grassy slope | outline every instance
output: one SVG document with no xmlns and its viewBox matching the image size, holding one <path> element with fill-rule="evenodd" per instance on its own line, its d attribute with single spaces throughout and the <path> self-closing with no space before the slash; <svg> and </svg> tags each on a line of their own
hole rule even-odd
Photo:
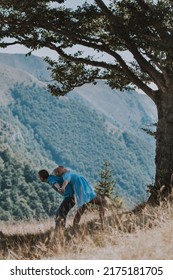
<svg viewBox="0 0 173 280">
<path fill-rule="evenodd" d="M 128 260 L 133 259 L 139 260 L 146 259 L 173 259 L 173 224 L 172 220 L 173 216 L 173 210 L 171 207 L 163 208 L 149 208 L 149 207 L 144 210 L 142 214 L 132 215 L 119 215 L 119 223 L 117 220 L 117 213 L 115 216 L 115 212 L 111 214 L 111 220 L 108 214 L 106 221 L 106 226 L 104 231 L 100 231 L 98 221 L 93 219 L 91 221 L 87 222 L 88 215 L 83 217 L 83 219 L 77 233 L 73 232 L 69 223 L 65 234 L 66 238 L 63 245 L 52 243 L 46 244 L 48 237 L 44 237 L 44 241 L 36 243 L 32 252 L 25 241 L 23 245 L 11 247 L 6 253 L 5 257 L 1 255 L 1 258 L 6 259 L 89 259 L 124 259 Z M 44 222 L 20 223 L 17 229 L 15 225 L 9 225 L 1 223 L 1 228 L 6 235 L 11 234 L 21 235 L 20 231 L 25 229 L 25 233 L 33 233 L 36 239 L 39 235 L 46 234 L 46 232 L 53 224 L 53 220 L 50 220 L 45 223 Z M 129 228 L 131 228 L 131 232 L 129 232 Z M 35 228 L 35 234 L 33 231 Z"/>
</svg>

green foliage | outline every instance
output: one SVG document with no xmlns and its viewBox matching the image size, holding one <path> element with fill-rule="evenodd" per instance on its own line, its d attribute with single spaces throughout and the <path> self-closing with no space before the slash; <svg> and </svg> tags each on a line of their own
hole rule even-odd
<svg viewBox="0 0 173 280">
<path fill-rule="evenodd" d="M 16 0 L 9 0 L 0 2 L 0 18 L 1 16 L 0 29 L 1 47 L 5 47 L 11 44 L 23 44 L 32 50 L 46 47 L 57 53 L 57 61 L 46 58 L 52 70 L 52 78 L 59 83 L 49 86 L 53 94 L 60 95 L 64 95 L 72 89 L 85 83 L 90 83 L 102 79 L 113 88 L 126 89 L 134 85 L 142 89 L 153 99 L 155 94 L 148 86 L 147 82 L 152 82 L 159 87 L 165 83 L 162 74 L 164 68 L 172 72 L 172 43 L 171 39 L 172 29 L 172 1 L 137 1 L 133 0 L 117 1 L 110 1 L 106 4 L 102 0 L 97 0 L 92 4 L 84 3 L 72 9 L 66 8 L 65 1 L 56 1 L 56 5 L 52 5 L 52 1 L 48 0 L 42 1 L 37 0 L 29 2 L 25 0 L 20 3 Z M 132 58 L 128 63 L 120 53 L 128 51 Z M 10 37 L 13 42 L 4 42 L 2 39 Z M 92 55 L 88 55 L 88 51 L 80 51 L 86 49 L 93 50 Z M 78 49 L 75 53 L 73 46 Z M 63 6 L 60 4 L 64 2 Z"/>
<path fill-rule="evenodd" d="M 96 185 L 95 188 L 97 194 L 104 197 L 107 197 L 113 206 L 120 208 L 122 205 L 122 199 L 120 199 L 116 192 L 115 185 L 116 184 L 112 177 L 112 173 L 110 169 L 110 163 L 107 161 L 105 161 L 104 165 L 104 169 L 99 172 L 100 178 L 100 179 Z"/>
<path fill-rule="evenodd" d="M 114 192 L 115 182 L 112 178 L 112 174 L 110 168 L 109 170 L 110 164 L 108 161 L 105 161 L 104 166 L 104 170 L 101 170 L 99 173 L 100 177 L 100 181 L 98 183 L 95 188 L 97 193 L 102 196 L 106 196 L 111 199 L 114 197 Z"/>
<path fill-rule="evenodd" d="M 1 171 L 0 178 L 0 220 L 16 220 L 25 219 L 27 220 L 33 218 L 37 219 L 55 215 L 57 206 L 57 200 L 60 201 L 60 197 L 55 194 L 54 190 L 51 189 L 41 184 L 37 177 L 37 171 L 32 169 L 34 168 L 24 161 L 16 159 L 13 153 L 10 149 L 0 150 L 0 157 L 4 167 Z"/>
</svg>

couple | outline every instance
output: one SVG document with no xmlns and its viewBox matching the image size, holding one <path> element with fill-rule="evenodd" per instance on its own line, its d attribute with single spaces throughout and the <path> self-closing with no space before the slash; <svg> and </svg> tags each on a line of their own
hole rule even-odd
<svg viewBox="0 0 173 280">
<path fill-rule="evenodd" d="M 63 201 L 60 205 L 56 214 L 55 225 L 55 230 L 57 231 L 61 230 L 65 227 L 66 219 L 68 213 L 75 204 L 76 201 L 78 209 L 73 221 L 73 225 L 74 227 L 79 224 L 82 215 L 87 208 L 89 204 L 95 204 L 99 206 L 99 214 L 102 227 L 103 227 L 104 211 L 104 199 L 96 195 L 92 187 L 88 183 L 85 178 L 68 170 L 62 166 L 57 166 L 59 167 L 55 168 L 52 174 L 49 174 L 47 170 L 39 170 L 39 177 L 42 182 L 46 182 L 50 185 L 64 197 Z"/>
</svg>

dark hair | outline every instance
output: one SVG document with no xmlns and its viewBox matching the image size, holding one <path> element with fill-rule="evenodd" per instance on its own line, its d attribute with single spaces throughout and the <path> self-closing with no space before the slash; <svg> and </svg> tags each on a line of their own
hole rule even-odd
<svg viewBox="0 0 173 280">
<path fill-rule="evenodd" d="M 43 169 L 44 170 L 40 170 L 38 173 L 41 178 L 46 179 L 48 178 L 49 174 L 47 170 Z"/>
</svg>

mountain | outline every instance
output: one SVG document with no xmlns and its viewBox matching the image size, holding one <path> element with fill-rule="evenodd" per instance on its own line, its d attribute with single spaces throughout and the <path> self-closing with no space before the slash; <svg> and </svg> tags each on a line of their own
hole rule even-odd
<svg viewBox="0 0 173 280">
<path fill-rule="evenodd" d="M 15 69 L 21 70 L 33 75 L 35 77 L 39 80 L 41 81 L 45 81 L 50 80 L 50 74 L 51 74 L 50 70 L 47 70 L 48 66 L 48 64 L 44 62 L 42 58 L 34 56 L 34 55 L 29 56 L 18 54 L 6 54 L 0 53 L 0 63 L 6 65 L 13 67 Z"/>
<path fill-rule="evenodd" d="M 37 171 L 42 168 L 50 170 L 58 164 L 64 165 L 69 168 L 84 175 L 94 186 L 99 179 L 99 172 L 106 160 L 110 162 L 113 177 L 116 182 L 116 188 L 119 195 L 124 197 L 127 204 L 131 206 L 147 198 L 146 186 L 153 182 L 154 174 L 155 140 L 143 131 L 142 127 L 156 122 L 157 116 L 155 107 L 148 97 L 134 92 L 121 92 L 112 90 L 101 81 L 96 85 L 86 85 L 76 89 L 64 97 L 57 98 L 49 93 L 46 87 L 49 76 L 46 64 L 39 58 L 31 56 L 27 58 L 23 55 L 12 55 L 0 54 L 0 61 L 0 140 L 1 144 L 0 155 L 0 166 L 1 170 L 0 181 L 0 201 L 4 200 L 0 210 L 2 219 L 38 217 L 53 215 L 56 209 L 55 196 L 47 186 L 39 183 L 37 176 Z M 14 194 L 14 176 L 16 177 L 16 165 L 21 178 L 15 181 L 15 195 Z M 12 208 L 13 202 L 17 194 L 18 200 L 14 202 L 19 206 L 17 210 Z M 19 212 L 21 198 L 22 198 L 24 210 Z M 30 195 L 28 188 L 32 190 Z M 5 207 L 8 203 L 11 207 Z"/>
<path fill-rule="evenodd" d="M 127 92 L 123 92 L 116 90 L 112 90 L 106 85 L 102 82 L 99 82 L 99 84 L 91 89 L 91 85 L 85 85 L 81 88 L 75 90 L 78 94 L 84 98 L 88 103 L 92 107 L 98 112 L 102 113 L 111 123 L 115 123 L 120 129 L 121 131 L 124 130 L 134 134 L 138 134 L 142 126 L 151 124 L 151 122 L 155 122 L 157 118 L 156 108 L 154 104 L 147 96 L 143 94 L 139 94 L 134 91 Z M 142 139 L 144 136 L 142 134 Z"/>
</svg>

